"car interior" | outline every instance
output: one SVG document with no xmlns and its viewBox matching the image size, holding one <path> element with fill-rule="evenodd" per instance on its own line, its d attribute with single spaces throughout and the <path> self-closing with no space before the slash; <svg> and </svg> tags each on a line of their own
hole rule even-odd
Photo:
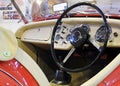
<svg viewBox="0 0 120 86">
<path fill-rule="evenodd" d="M 105 14 L 103 10 L 97 5 L 93 3 L 87 2 L 79 2 L 75 3 L 68 7 L 68 3 L 62 2 L 58 4 L 53 5 L 52 8 L 56 14 L 51 15 L 47 15 L 43 17 L 40 16 L 34 17 L 32 22 L 27 21 L 14 0 L 10 0 L 20 14 L 21 18 L 25 24 L 18 28 L 16 32 L 14 33 L 6 28 L 0 27 L 0 36 L 1 40 L 0 41 L 1 45 L 0 46 L 0 82 L 1 80 L 0 86 L 119 86 L 120 84 L 120 65 L 119 67 L 120 61 L 120 19 L 120 15 L 112 14 Z M 89 10 L 83 12 L 83 7 L 84 9 L 88 8 Z"/>
</svg>

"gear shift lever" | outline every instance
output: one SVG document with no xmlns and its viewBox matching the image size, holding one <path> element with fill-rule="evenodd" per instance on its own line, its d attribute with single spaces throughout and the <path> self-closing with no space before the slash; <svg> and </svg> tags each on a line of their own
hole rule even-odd
<svg viewBox="0 0 120 86">
<path fill-rule="evenodd" d="M 63 69 L 57 69 L 55 75 L 55 79 L 51 82 L 59 85 L 65 85 L 70 83 L 71 81 L 71 75 L 67 73 L 68 72 L 61 70 Z M 59 56 L 59 60 L 62 65 L 65 65 L 63 64 L 62 63 L 61 56 L 60 58 Z"/>
</svg>

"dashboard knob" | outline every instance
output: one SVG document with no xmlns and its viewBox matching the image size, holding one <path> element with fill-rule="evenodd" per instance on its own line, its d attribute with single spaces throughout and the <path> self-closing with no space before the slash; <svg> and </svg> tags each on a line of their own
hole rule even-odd
<svg viewBox="0 0 120 86">
<path fill-rule="evenodd" d="M 112 33 L 114 34 L 114 37 L 118 37 L 118 33 L 116 32 Z"/>
</svg>

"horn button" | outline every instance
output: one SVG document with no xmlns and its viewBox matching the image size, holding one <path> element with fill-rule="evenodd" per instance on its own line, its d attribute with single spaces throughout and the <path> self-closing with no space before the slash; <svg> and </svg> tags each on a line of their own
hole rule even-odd
<svg viewBox="0 0 120 86">
<path fill-rule="evenodd" d="M 74 29 L 71 33 L 70 38 L 70 43 L 75 47 L 79 47 L 83 45 L 88 39 L 90 36 L 85 30 L 80 28 L 78 28 Z"/>
</svg>

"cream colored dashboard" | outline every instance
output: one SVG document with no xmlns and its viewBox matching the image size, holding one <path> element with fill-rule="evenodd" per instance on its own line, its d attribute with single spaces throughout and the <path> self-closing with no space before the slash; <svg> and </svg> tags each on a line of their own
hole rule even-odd
<svg viewBox="0 0 120 86">
<path fill-rule="evenodd" d="M 19 29 L 16 33 L 16 37 L 21 39 L 22 41 L 35 44 L 36 45 L 38 45 L 43 48 L 46 46 L 44 45 L 50 45 L 51 41 L 51 39 L 52 31 L 57 20 L 55 19 L 51 20 L 48 20 L 44 21 L 34 22 L 27 24 L 20 28 Z M 76 28 L 75 27 L 80 25 L 82 24 L 86 24 L 90 26 L 91 32 L 91 37 L 94 37 L 93 33 L 95 33 L 98 28 L 100 28 L 101 25 L 103 21 L 102 22 L 101 18 L 81 18 L 77 17 L 79 18 L 64 18 L 63 21 L 66 27 L 67 26 L 69 29 L 65 30 L 65 33 L 63 34 L 59 33 L 59 32 L 56 34 L 60 35 L 60 39 L 58 40 L 56 39 L 54 40 L 58 42 L 55 42 L 55 48 L 58 49 L 67 50 L 71 48 L 71 45 L 69 41 L 67 41 L 67 36 L 69 35 L 70 31 L 70 29 Z M 112 29 L 112 33 L 109 39 L 107 46 L 110 47 L 120 47 L 120 20 L 114 19 L 107 19 L 109 24 L 110 25 Z M 59 31 L 61 32 L 63 30 Z"/>
</svg>

